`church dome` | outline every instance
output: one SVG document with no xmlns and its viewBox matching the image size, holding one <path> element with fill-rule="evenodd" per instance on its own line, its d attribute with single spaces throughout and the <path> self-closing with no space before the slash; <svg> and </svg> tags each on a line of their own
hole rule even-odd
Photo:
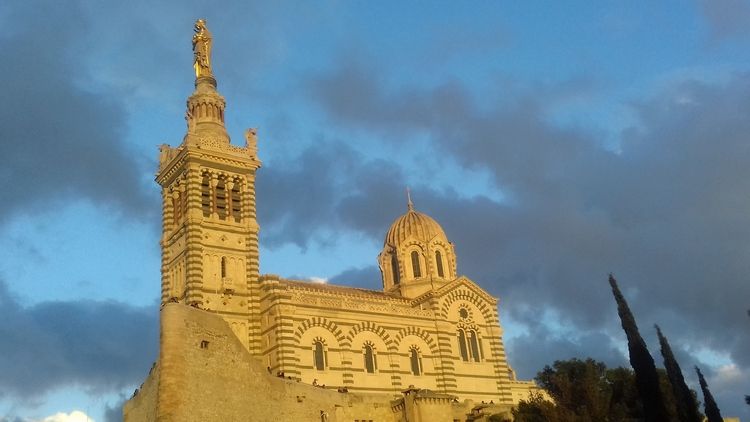
<svg viewBox="0 0 750 422">
<path fill-rule="evenodd" d="M 456 274 L 456 262 L 453 244 L 449 241 L 443 229 L 434 219 L 423 213 L 415 211 L 409 194 L 407 212 L 395 220 L 389 229 L 385 237 L 383 249 L 378 258 L 383 280 L 384 291 L 398 291 L 402 297 L 415 297 L 455 278 Z"/>
<path fill-rule="evenodd" d="M 417 212 L 410 203 L 408 212 L 396 219 L 389 229 L 385 238 L 384 245 L 390 245 L 395 246 L 399 245 L 408 238 L 413 237 L 422 242 L 428 242 L 438 236 L 447 242 L 447 238 L 442 228 L 434 219 L 423 213 Z"/>
</svg>

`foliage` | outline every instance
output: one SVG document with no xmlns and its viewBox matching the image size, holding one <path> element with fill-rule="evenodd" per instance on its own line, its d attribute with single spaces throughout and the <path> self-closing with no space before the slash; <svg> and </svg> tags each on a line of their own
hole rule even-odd
<svg viewBox="0 0 750 422">
<path fill-rule="evenodd" d="M 666 369 L 658 369 L 639 332 L 633 315 L 613 276 L 609 275 L 609 281 L 617 304 L 622 326 L 627 336 L 631 365 L 634 369 L 622 368 L 607 369 L 605 364 L 589 358 L 584 361 L 575 358 L 565 361 L 555 361 L 551 367 L 547 366 L 537 374 L 536 381 L 549 395 L 553 401 L 547 401 L 541 394 L 531 395 L 528 400 L 522 400 L 512 412 L 516 422 L 592 422 L 596 421 L 623 422 L 645 421 L 650 422 L 700 422 L 704 419 L 699 410 L 696 393 L 688 388 L 668 341 L 657 325 L 656 328 Z M 719 419 L 708 418 L 709 422 L 722 421 L 701 372 L 697 368 L 706 403 L 706 413 L 715 412 Z M 750 405 L 750 395 L 746 399 Z"/>
<path fill-rule="evenodd" d="M 523 400 L 513 410 L 514 422 L 566 422 L 575 420 L 568 410 L 557 406 L 551 402 L 544 399 L 540 393 L 532 393 L 527 401 Z"/>
<path fill-rule="evenodd" d="M 503 414 L 497 413 L 499 414 L 494 414 L 492 415 L 488 418 L 488 422 L 511 422 Z"/>
<path fill-rule="evenodd" d="M 615 279 L 610 273 L 609 280 L 617 305 L 622 327 L 627 336 L 630 362 L 635 374 L 637 388 L 643 404 L 645 422 L 661 422 L 670 420 L 664 401 L 654 361 L 648 350 L 644 341 L 640 334 L 634 318 L 624 297 L 620 291 Z"/>
<path fill-rule="evenodd" d="M 655 326 L 659 340 L 666 370 L 667 377 L 673 394 L 676 411 L 680 421 L 689 422 L 702 422 L 702 418 L 699 414 L 697 400 L 688 386 L 685 381 L 679 365 L 666 338 L 661 331 L 658 325 Z"/>
<path fill-rule="evenodd" d="M 620 367 L 608 369 L 605 364 L 589 358 L 585 360 L 573 359 L 555 362 L 551 367 L 547 366 L 537 374 L 536 381 L 549 395 L 554 402 L 545 400 L 540 394 L 533 395 L 527 400 L 521 401 L 513 413 L 516 422 L 597 422 L 602 421 L 621 422 L 644 421 L 643 406 L 639 396 L 634 373 L 631 369 Z M 658 370 L 659 381 L 664 392 L 663 398 L 667 414 L 665 421 L 678 421 L 676 406 L 665 370 Z"/>
<path fill-rule="evenodd" d="M 638 396 L 638 392 L 635 383 L 635 378 L 632 370 L 628 368 L 619 367 L 611 369 L 608 369 L 606 375 L 607 381 L 612 391 L 610 403 L 609 421 L 622 421 L 635 419 L 643 416 L 642 404 Z"/>
<path fill-rule="evenodd" d="M 700 369 L 696 366 L 695 369 L 698 375 L 700 386 L 703 394 L 704 400 L 704 407 L 706 416 L 708 422 L 724 422 L 719 409 L 709 389 L 706 381 Z"/>
<path fill-rule="evenodd" d="M 546 366 L 538 375 L 536 379 L 540 386 L 546 390 L 559 406 L 566 409 L 570 409 L 580 420 L 602 420 L 608 412 L 609 403 L 611 392 L 605 378 L 606 367 L 603 363 L 588 359 L 584 361 L 573 359 L 568 361 L 556 361 L 552 367 Z"/>
<path fill-rule="evenodd" d="M 564 361 L 557 361 L 551 366 L 547 366 L 536 376 L 536 381 L 550 396 L 555 402 L 545 401 L 541 395 L 532 396 L 528 401 L 522 401 L 514 412 L 516 422 L 572 422 L 625 421 L 643 418 L 642 406 L 638 398 L 633 372 L 624 368 L 607 369 L 605 364 L 591 359 L 582 360 L 572 359 Z"/>
</svg>

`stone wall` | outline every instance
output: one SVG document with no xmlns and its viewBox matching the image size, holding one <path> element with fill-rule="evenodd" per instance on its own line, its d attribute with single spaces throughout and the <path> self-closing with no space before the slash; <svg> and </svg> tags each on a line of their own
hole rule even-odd
<svg viewBox="0 0 750 422">
<path fill-rule="evenodd" d="M 508 405 L 478 412 L 472 400 L 458 402 L 454 396 L 413 388 L 388 394 L 345 393 L 313 386 L 294 379 L 280 378 L 269 373 L 263 362 L 249 353 L 223 318 L 213 313 L 178 303 L 168 303 L 161 310 L 160 357 L 138 392 L 124 407 L 125 422 L 258 421 L 316 421 L 339 422 L 371 421 L 376 422 L 451 422 L 472 420 L 481 421 L 500 410 L 509 411 Z"/>
<path fill-rule="evenodd" d="M 126 421 L 152 422 L 156 421 L 156 413 L 158 398 L 159 365 L 155 365 L 150 372 L 147 378 L 135 393 L 133 397 L 123 406 L 123 416 Z"/>
<path fill-rule="evenodd" d="M 124 407 L 125 422 L 161 421 L 322 421 L 322 411 L 330 422 L 364 420 L 389 422 L 398 420 L 391 403 L 396 396 L 341 393 L 269 375 L 263 364 L 249 354 L 223 319 L 214 314 L 177 303 L 171 303 L 164 306 L 161 312 L 160 358 L 158 363 L 138 393 Z"/>
</svg>

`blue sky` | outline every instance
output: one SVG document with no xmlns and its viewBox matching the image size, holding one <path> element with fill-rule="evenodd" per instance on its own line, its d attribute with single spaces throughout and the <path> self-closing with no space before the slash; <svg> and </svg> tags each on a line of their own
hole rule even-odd
<svg viewBox="0 0 750 422">
<path fill-rule="evenodd" d="M 0 218 L 0 331 L 7 340 L 0 347 L 0 420 L 42 420 L 48 416 L 81 410 L 97 421 L 112 420 L 120 403 L 145 377 L 156 355 L 159 278 L 159 193 L 153 180 L 159 143 L 178 144 L 185 132 L 184 105 L 193 85 L 190 40 L 194 19 L 205 17 L 214 37 L 214 70 L 227 103 L 227 126 L 236 143 L 246 127 L 258 127 L 262 168 L 257 177 L 263 272 L 379 289 L 376 259 L 389 224 L 405 210 L 405 187 L 409 185 L 417 208 L 437 219 L 456 246 L 458 269 L 498 297 L 510 363 L 527 379 L 556 359 L 591 356 L 612 365 L 626 364 L 625 343 L 605 277 L 614 271 L 658 362 L 654 323 L 660 324 L 685 368 L 701 365 L 724 414 L 750 418 L 743 396 L 750 393 L 750 282 L 750 43 L 750 2 L 744 0 L 709 1 L 491 2 L 158 2 L 13 1 L 0 4 L 4 69 L 0 186 L 5 199 Z"/>
</svg>

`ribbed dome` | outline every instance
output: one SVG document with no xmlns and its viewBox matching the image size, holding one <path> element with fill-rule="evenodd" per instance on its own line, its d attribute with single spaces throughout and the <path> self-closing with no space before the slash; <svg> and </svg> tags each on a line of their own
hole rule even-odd
<svg viewBox="0 0 750 422">
<path fill-rule="evenodd" d="M 419 241 L 427 242 L 439 235 L 447 244 L 447 238 L 441 226 L 433 219 L 425 214 L 415 211 L 410 207 L 409 211 L 395 220 L 388 231 L 383 245 L 390 245 L 397 246 L 410 237 L 416 237 Z"/>
</svg>

